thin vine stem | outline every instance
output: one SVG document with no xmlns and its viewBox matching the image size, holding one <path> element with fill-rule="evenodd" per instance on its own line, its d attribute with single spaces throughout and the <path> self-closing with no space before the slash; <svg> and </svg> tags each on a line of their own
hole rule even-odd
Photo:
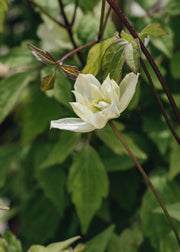
<svg viewBox="0 0 180 252">
<path fill-rule="evenodd" d="M 140 43 L 141 48 L 146 57 L 151 65 L 159 80 L 168 98 L 174 112 L 179 123 L 180 125 L 180 112 L 179 112 L 176 104 L 166 84 L 164 79 L 161 74 L 156 64 L 148 51 L 139 37 L 135 31 L 126 18 L 118 7 L 113 0 L 106 0 L 118 16 L 129 31 L 134 38 L 138 38 Z"/>
<path fill-rule="evenodd" d="M 102 29 L 104 34 L 104 32 L 105 28 L 109 17 L 111 12 L 111 7 L 109 7 L 109 8 L 106 15 L 104 23 Z M 103 35 L 103 34 L 102 33 L 102 35 Z"/>
<path fill-rule="evenodd" d="M 59 21 L 57 20 L 53 17 L 40 5 L 35 1 L 34 0 L 30 0 L 30 2 L 31 2 L 44 14 L 48 17 L 49 17 L 49 20 L 50 18 L 53 22 L 62 27 L 65 28 L 65 25 Z"/>
<path fill-rule="evenodd" d="M 75 0 L 75 6 L 72 20 L 71 21 L 70 26 L 72 27 L 75 21 L 77 8 L 78 6 L 78 0 Z"/>
<path fill-rule="evenodd" d="M 99 29 L 98 38 L 102 37 L 102 34 L 101 36 L 103 27 L 104 20 L 105 8 L 106 0 L 102 0 L 101 12 L 100 21 Z"/>
<path fill-rule="evenodd" d="M 105 4 L 106 0 L 103 0 L 102 3 L 101 15 L 100 19 L 100 23 L 98 35 L 98 40 L 100 41 L 102 39 L 106 26 L 109 16 L 110 16 L 111 9 L 110 5 L 109 7 L 105 17 L 105 20 L 104 18 L 105 8 Z"/>
<path fill-rule="evenodd" d="M 176 133 L 170 122 L 166 112 L 165 111 L 164 107 L 160 99 L 156 90 L 153 82 L 151 77 L 143 60 L 141 58 L 140 61 L 141 59 L 141 64 L 147 77 L 153 91 L 157 101 L 159 105 L 163 115 L 165 119 L 167 124 L 178 144 L 180 144 L 180 139 L 178 135 Z"/>
<path fill-rule="evenodd" d="M 85 48 L 94 44 L 100 41 L 97 39 L 96 39 L 90 42 L 75 49 L 71 51 L 64 56 L 63 55 L 63 59 L 62 57 L 59 61 L 57 61 L 61 66 L 63 62 L 63 61 L 69 57 L 69 56 L 73 55 L 73 54 L 78 52 Z"/>
<path fill-rule="evenodd" d="M 64 6 L 62 0 L 58 0 L 60 8 L 61 8 L 61 12 L 64 20 L 65 26 L 66 29 L 69 35 L 71 41 L 75 50 L 76 49 L 78 48 L 74 39 L 71 27 L 71 25 L 68 20 L 66 14 L 64 10 Z M 77 54 L 81 63 L 84 65 L 84 60 L 79 50 L 78 49 Z"/>
<path fill-rule="evenodd" d="M 97 38 L 92 41 L 88 42 L 88 43 L 77 48 L 78 47 L 74 46 L 74 50 L 73 50 L 68 53 L 62 58 L 58 61 L 57 62 L 61 65 L 62 65 L 64 60 L 75 53 L 77 53 L 81 51 L 83 49 L 94 44 L 99 42 L 102 39 L 107 22 L 110 14 L 111 8 L 110 6 L 107 12 L 104 21 L 105 10 L 105 6 L 106 0 L 103 0 L 102 3 L 101 13 L 100 22 L 99 30 Z M 64 10 L 63 10 L 62 14 L 65 19 L 64 19 L 66 26 L 71 28 L 72 22 L 69 24 L 65 13 Z M 63 1 L 59 0 L 59 3 L 62 10 L 63 8 L 63 6 L 62 2 Z M 77 7 L 76 5 L 75 9 L 74 12 L 74 16 Z M 76 0 L 76 4 L 77 5 L 78 1 L 79 0 Z"/>
<path fill-rule="evenodd" d="M 109 121 L 109 124 L 125 148 L 132 159 L 136 165 L 138 169 L 142 175 L 145 181 L 150 188 L 156 198 L 162 209 L 173 231 L 179 245 L 180 248 L 180 238 L 176 228 L 165 206 L 156 190 L 153 185 L 146 173 L 136 158 L 132 152 L 124 139 L 112 121 L 113 120 Z"/>
</svg>

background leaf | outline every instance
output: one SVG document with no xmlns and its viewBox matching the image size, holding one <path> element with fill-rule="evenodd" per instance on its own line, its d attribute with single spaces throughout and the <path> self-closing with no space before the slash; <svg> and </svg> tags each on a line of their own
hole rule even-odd
<svg viewBox="0 0 180 252">
<path fill-rule="evenodd" d="M 71 108 L 69 102 L 73 100 L 71 89 L 71 85 L 69 79 L 65 77 L 65 76 L 62 72 L 58 71 L 56 73 L 56 81 L 54 87 L 53 92 L 55 99 L 63 105 L 67 107 L 67 108 Z"/>
<path fill-rule="evenodd" d="M 175 54 L 174 52 L 172 59 L 170 63 L 170 68 L 172 76 L 176 79 L 180 79 L 180 74 L 179 70 L 180 64 L 180 52 L 176 52 Z"/>
<path fill-rule="evenodd" d="M 94 252 L 96 251 L 101 252 L 105 252 L 105 250 L 110 239 L 112 235 L 114 228 L 113 224 L 112 226 L 111 226 L 104 231 L 99 234 L 94 238 L 88 242 L 87 242 L 85 250 L 82 251 L 86 252 Z"/>
<path fill-rule="evenodd" d="M 36 173 L 36 177 L 40 186 L 43 188 L 45 194 L 52 202 L 57 209 L 57 210 L 59 213 L 59 215 L 63 215 L 63 211 L 65 207 L 65 199 L 64 190 L 66 178 L 66 176 L 64 172 L 61 167 L 57 166 L 55 167 L 51 167 L 43 170 L 41 169 L 37 169 Z"/>
<path fill-rule="evenodd" d="M 175 219 L 179 221 L 180 221 L 180 204 L 178 201 L 177 203 L 169 204 L 166 205 L 166 207 L 168 211 L 170 216 Z M 154 209 L 153 213 L 154 211 L 154 213 L 163 214 L 162 210 L 159 206 L 158 208 Z"/>
<path fill-rule="evenodd" d="M 31 90 L 32 93 L 29 96 L 25 105 L 23 109 L 23 116 L 22 127 L 23 125 L 22 134 L 22 142 L 25 143 L 31 142 L 37 135 L 43 132 L 46 128 L 49 129 L 50 121 L 53 119 L 59 118 L 58 117 L 60 113 L 60 108 L 59 104 L 55 101 L 55 99 L 47 97 L 47 95 L 40 91 L 38 87 L 34 86 Z"/>
<path fill-rule="evenodd" d="M 0 82 L 0 123 L 4 120 L 6 116 L 10 113 L 15 106 L 23 92 L 25 88 L 31 79 L 31 76 L 29 75 L 25 72 L 26 73 L 17 73 L 11 76 Z"/>
<path fill-rule="evenodd" d="M 6 206 L 0 203 L 0 210 L 7 210 L 5 211 L 9 210 L 9 207 Z"/>
<path fill-rule="evenodd" d="M 4 235 L 4 238 L 8 244 L 8 247 L 11 252 L 22 252 L 22 248 L 21 243 L 11 232 L 7 231 L 6 231 Z"/>
<path fill-rule="evenodd" d="M 7 0 L 1 0 L 0 5 L 0 32 L 3 32 L 4 28 L 3 26 L 4 20 L 5 11 L 6 13 L 8 9 Z"/>
<path fill-rule="evenodd" d="M 0 239 L 0 247 L 1 251 L 5 252 L 9 252 L 8 246 L 5 240 L 1 238 Z"/>
<path fill-rule="evenodd" d="M 143 197 L 143 201 L 141 209 L 141 216 L 143 227 L 144 233 L 150 238 L 151 242 L 151 243 L 156 250 L 160 250 L 160 241 L 164 236 L 169 234 L 171 230 L 171 228 L 164 215 L 160 215 L 156 213 L 154 213 L 154 209 L 158 208 L 159 206 L 154 196 L 150 190 L 149 188 Z M 160 173 L 159 175 L 154 175 L 151 179 L 152 182 L 160 196 L 165 205 L 173 204 L 178 202 L 179 201 L 180 193 L 180 189 L 178 185 L 174 182 L 169 183 L 168 181 L 167 183 L 167 176 Z M 177 230 L 180 230 L 180 222 L 175 222 L 175 223 Z"/>
<path fill-rule="evenodd" d="M 159 23 L 153 23 L 151 24 L 150 24 L 143 29 L 139 34 L 140 38 L 141 38 L 148 35 L 156 37 L 159 36 L 167 35 L 167 32 L 163 29 Z"/>
<path fill-rule="evenodd" d="M 170 180 L 171 180 L 180 173 L 180 161 L 179 148 L 179 144 L 173 139 L 171 139 L 171 146 L 170 159 L 169 176 Z"/>
<path fill-rule="evenodd" d="M 120 141 L 112 130 L 108 124 L 106 127 L 100 130 L 97 130 L 96 132 L 98 136 L 109 148 L 113 150 L 113 152 L 119 155 L 127 154 L 127 152 L 126 150 Z M 125 140 L 132 151 L 136 157 L 141 159 L 145 159 L 147 158 L 145 153 L 135 144 L 133 140 L 129 135 L 122 133 L 122 135 Z M 121 132 L 123 125 L 122 127 L 120 123 L 118 128 Z"/>
<path fill-rule="evenodd" d="M 14 164 L 16 159 L 17 161 L 20 150 L 20 149 L 19 145 L 15 144 L 6 144 L 8 145 L 1 146 L 0 151 L 0 187 L 4 186 L 6 179 L 7 174 L 10 169 L 13 165 L 13 161 L 14 162 Z"/>
<path fill-rule="evenodd" d="M 27 251 L 32 252 L 58 252 L 56 251 L 60 252 L 65 251 L 65 249 L 71 245 L 73 243 L 81 237 L 77 236 L 75 237 L 74 237 L 70 239 L 60 242 L 54 243 L 51 244 L 46 247 L 39 245 L 35 245 L 31 246 L 31 248 Z"/>
<path fill-rule="evenodd" d="M 96 151 L 91 147 L 87 145 L 80 150 L 77 154 L 73 163 L 70 169 L 69 177 L 68 182 L 68 188 L 72 195 L 72 200 L 76 207 L 77 212 L 81 223 L 82 232 L 84 233 L 87 231 L 89 224 L 96 212 L 99 208 L 102 202 L 102 197 L 107 197 L 108 191 L 108 179 L 103 165 Z"/>
<path fill-rule="evenodd" d="M 56 143 L 50 151 L 43 163 L 41 164 L 41 168 L 45 168 L 56 164 L 61 164 L 71 153 L 73 151 L 79 140 L 80 135 L 76 133 L 64 131 L 62 131 L 60 137 L 59 141 Z"/>
<path fill-rule="evenodd" d="M 108 246 L 108 252 L 122 251 L 131 252 L 138 252 L 139 245 L 142 243 L 143 239 L 143 235 L 138 224 L 135 224 L 133 227 L 125 229 L 120 235 L 121 236 L 114 236 L 112 240 Z M 118 247 L 118 250 L 115 250 L 115 248 L 117 249 Z"/>
</svg>

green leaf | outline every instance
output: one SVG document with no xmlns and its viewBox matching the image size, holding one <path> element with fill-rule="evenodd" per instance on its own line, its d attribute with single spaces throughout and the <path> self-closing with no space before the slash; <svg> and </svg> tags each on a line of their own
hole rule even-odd
<svg viewBox="0 0 180 252">
<path fill-rule="evenodd" d="M 134 213 L 132 209 L 134 209 L 139 201 L 139 197 L 140 183 L 142 182 L 142 178 L 139 178 L 135 175 L 137 175 L 137 171 L 136 169 L 132 169 L 132 170 L 122 172 L 115 172 L 110 174 L 110 181 L 112 181 L 110 185 L 110 195 L 120 209 L 133 214 Z M 122 215 L 122 219 L 123 217 L 125 215 Z M 124 200 L 127 199 L 129 200 Z"/>
<path fill-rule="evenodd" d="M 138 73 L 139 72 L 140 62 L 140 56 L 141 52 L 139 43 L 138 39 L 135 39 L 130 42 L 132 43 L 130 43 L 126 46 L 125 55 L 125 59 L 127 64 L 134 73 Z"/>
<path fill-rule="evenodd" d="M 96 130 L 96 132 L 98 136 L 109 148 L 113 150 L 113 152 L 117 154 L 118 155 L 128 155 L 127 151 L 124 147 L 121 142 L 117 137 L 109 125 L 106 126 L 106 127 L 100 130 Z M 145 153 L 135 144 L 133 140 L 130 136 L 123 133 L 121 133 L 123 137 L 127 143 L 129 147 L 133 153 L 136 157 L 142 159 L 146 159 L 147 157 Z M 122 125 L 120 124 L 119 123 L 118 130 L 122 131 Z M 116 125 L 118 125 L 117 123 Z"/>
<path fill-rule="evenodd" d="M 171 0 L 171 2 L 170 0 L 166 6 L 165 5 L 164 11 L 168 13 L 170 15 L 174 16 L 178 16 L 180 13 L 180 4 L 179 0 Z"/>
<path fill-rule="evenodd" d="M 73 243 L 79 239 L 80 239 L 80 236 L 76 236 L 76 237 L 71 238 L 67 240 L 61 242 L 53 243 L 49 245 L 46 247 L 39 245 L 35 245 L 31 246 L 29 250 L 27 251 L 30 252 L 60 252 L 65 251 L 66 247 L 67 248 Z"/>
<path fill-rule="evenodd" d="M 40 169 L 37 169 L 36 173 L 36 177 L 40 186 L 43 188 L 45 194 L 52 202 L 57 209 L 60 215 L 62 216 L 65 205 L 64 186 L 65 186 L 66 176 L 63 170 L 58 166 L 54 167 L 51 167 L 44 170 Z"/>
<path fill-rule="evenodd" d="M 160 242 L 160 252 L 171 252 L 178 251 L 179 247 L 178 243 L 177 242 L 176 238 L 173 232 L 170 232 L 167 236 L 163 237 Z"/>
<path fill-rule="evenodd" d="M 27 48 L 27 41 L 22 41 L 22 42 L 20 46 L 13 47 L 9 52 L 9 53 L 1 57 L 1 62 L 6 65 L 10 68 L 17 68 L 21 66 L 20 70 L 21 69 L 23 69 L 22 66 L 30 66 L 30 65 L 34 68 L 36 67 L 34 66 L 39 66 L 40 64 L 41 63 L 37 62 L 32 54 Z"/>
<path fill-rule="evenodd" d="M 60 67 L 63 72 L 64 72 L 67 77 L 73 80 L 76 80 L 77 76 L 82 72 L 79 72 L 77 69 L 79 68 L 75 66 L 66 65 L 62 65 L 61 63 Z"/>
<path fill-rule="evenodd" d="M 145 235 L 149 237 L 152 245 L 158 251 L 160 251 L 160 243 L 161 239 L 167 235 L 168 235 L 171 230 L 171 228 L 164 215 L 159 215 L 161 214 L 154 213 L 154 209 L 159 208 L 159 205 L 155 197 L 150 189 L 148 189 L 145 194 L 143 198 L 141 209 L 141 217 L 144 233 Z M 154 175 L 151 179 L 152 183 L 159 194 L 161 198 L 165 205 L 173 204 L 178 202 L 180 197 L 180 189 L 178 185 L 174 182 L 169 182 L 165 173 L 165 176 L 164 173 L 159 173 L 158 175 Z M 178 231 L 180 231 L 180 223 L 176 222 L 174 223 Z"/>
<path fill-rule="evenodd" d="M 148 35 L 151 36 L 156 37 L 160 36 L 167 35 L 167 33 L 161 26 L 161 24 L 157 23 L 152 23 L 147 26 L 139 33 L 138 34 L 139 37 L 142 41 L 144 44 L 144 40 Z M 123 31 L 120 34 L 120 36 L 121 38 L 126 40 L 130 42 L 132 42 L 134 39 L 132 35 Z"/>
<path fill-rule="evenodd" d="M 41 166 L 41 168 L 45 168 L 56 164 L 60 164 L 64 162 L 64 161 L 71 153 L 73 151 L 79 140 L 80 135 L 79 134 L 66 131 L 62 131 L 60 137 L 59 141 L 55 144 L 49 153 L 47 157 L 44 161 Z"/>
<path fill-rule="evenodd" d="M 10 208 L 0 203 L 0 210 L 3 210 L 8 211 L 9 209 Z"/>
<path fill-rule="evenodd" d="M 76 207 L 77 212 L 81 223 L 82 231 L 84 234 L 86 232 L 91 221 L 96 212 L 99 208 L 102 202 L 102 197 L 107 197 L 108 191 L 108 178 L 103 165 L 98 155 L 95 150 L 91 147 L 87 145 L 78 152 L 70 169 L 69 177 L 68 182 L 68 189 L 72 194 L 72 200 Z"/>
<path fill-rule="evenodd" d="M 111 226 L 107 228 L 107 229 L 96 236 L 86 244 L 87 246 L 83 252 L 105 252 L 107 246 L 109 241 L 111 238 L 113 233 L 114 227 L 114 225 L 111 225 Z"/>
<path fill-rule="evenodd" d="M 171 149 L 170 154 L 170 160 L 169 175 L 168 173 L 170 180 L 173 180 L 180 172 L 180 158 L 179 151 L 180 153 L 179 145 L 172 137 L 171 142 L 171 146 L 170 144 Z"/>
<path fill-rule="evenodd" d="M 71 108 L 71 105 L 70 107 L 69 102 L 73 100 L 71 89 L 70 81 L 66 78 L 62 72 L 58 71 L 56 73 L 56 80 L 53 91 L 55 97 L 57 101 L 69 108 Z"/>
<path fill-rule="evenodd" d="M 138 225 L 134 225 L 134 227 L 126 229 L 120 234 L 119 240 L 121 249 L 120 251 L 133 252 L 137 252 L 140 250 L 138 249 L 141 244 L 143 240 L 143 234 Z"/>
<path fill-rule="evenodd" d="M 51 64 L 55 65 L 57 64 L 55 60 L 49 52 L 45 51 L 42 50 L 29 43 L 27 44 L 29 48 L 38 61 L 40 61 L 45 64 Z"/>
<path fill-rule="evenodd" d="M 110 44 L 116 40 L 116 38 L 111 38 L 107 40 L 106 40 L 95 45 L 90 49 L 88 54 L 87 61 L 87 62 L 83 70 L 81 71 L 85 74 L 94 74 L 92 75 L 96 76 L 100 69 L 101 65 L 101 61 L 103 56 L 105 52 L 105 51 Z"/>
<path fill-rule="evenodd" d="M 134 163 L 130 156 L 123 154 L 125 155 L 117 155 L 112 151 L 108 148 L 104 146 L 102 146 L 100 150 L 100 155 L 103 161 L 105 167 L 108 172 L 121 171 L 128 170 L 134 167 L 135 164 Z"/>
<path fill-rule="evenodd" d="M 22 93 L 27 85 L 31 79 L 31 75 L 27 74 L 29 73 L 23 72 L 25 73 L 17 73 L 8 77 L 2 81 L 0 83 L 0 124 L 12 110 L 15 106 L 16 104 L 19 100 Z"/>
<path fill-rule="evenodd" d="M 9 252 L 8 246 L 6 241 L 2 238 L 0 238 L 0 252 Z"/>
<path fill-rule="evenodd" d="M 153 23 L 151 24 L 150 24 L 143 29 L 139 34 L 138 32 L 139 37 L 143 40 L 143 38 L 147 36 L 148 35 L 155 37 L 166 35 L 167 35 L 167 33 L 161 26 L 161 24 L 157 23 Z"/>
<path fill-rule="evenodd" d="M 122 30 L 120 34 L 120 37 L 123 39 L 128 41 L 129 42 L 130 42 L 135 39 L 133 37 L 131 34 L 127 33 L 126 32 Z"/>
<path fill-rule="evenodd" d="M 159 50 L 169 58 L 171 58 L 173 53 L 174 36 L 173 30 L 169 27 L 167 27 L 166 30 L 167 30 L 167 34 L 166 36 L 158 37 L 153 37 L 151 38 L 151 42 L 155 48 L 157 48 Z"/>
<path fill-rule="evenodd" d="M 82 10 L 90 11 L 91 10 L 98 4 L 99 0 L 95 0 L 87 1 L 86 2 L 83 0 L 79 0 L 78 5 L 79 3 L 80 8 L 84 9 Z"/>
<path fill-rule="evenodd" d="M 21 227 L 20 234 L 26 242 L 26 244 L 40 243 L 42 244 L 46 242 L 51 238 L 54 237 L 55 233 L 56 233 L 62 216 L 59 213 L 54 206 L 51 201 L 46 198 L 45 198 L 43 194 L 38 192 L 39 191 L 34 191 L 33 195 L 27 199 L 21 211 L 21 214 L 19 215 L 20 219 Z"/>
<path fill-rule="evenodd" d="M 18 145 L 16 144 L 6 144 L 8 145 L 1 146 L 0 151 L 0 187 L 4 186 L 6 179 L 7 173 L 13 163 L 14 160 L 18 158 L 17 157 L 19 154 L 20 149 Z"/>
<path fill-rule="evenodd" d="M 124 64 L 125 60 L 125 51 L 127 44 L 128 46 L 128 41 L 121 39 L 110 44 L 110 45 L 106 50 L 103 56 L 102 61 L 102 70 L 104 73 L 105 78 L 108 74 L 110 74 L 110 78 L 114 80 L 118 83 L 119 83 L 122 75 L 122 68 Z"/>
<path fill-rule="evenodd" d="M 165 154 L 169 145 L 169 142 L 171 134 L 167 125 L 166 122 L 157 116 L 152 115 L 150 116 L 147 115 L 144 119 L 143 126 L 143 128 L 146 133 L 152 140 L 157 146 L 161 154 Z"/>
<path fill-rule="evenodd" d="M 54 98 L 49 98 L 45 93 L 41 92 L 37 86 L 33 86 L 31 90 L 30 89 L 31 92 L 23 109 L 23 113 L 22 118 L 23 116 L 22 125 L 23 125 L 22 132 L 22 141 L 24 144 L 32 141 L 38 134 L 42 133 L 45 129 L 49 130 L 50 120 L 58 118 L 60 111 L 60 107 L 59 105 Z"/>
<path fill-rule="evenodd" d="M 83 43 L 84 44 L 88 43 L 89 41 L 93 41 L 97 36 L 99 29 L 99 12 L 97 16 L 95 13 L 91 13 L 89 12 L 81 18 L 78 25 L 76 34 L 77 34 L 79 41 L 80 39 Z M 103 36 L 103 40 L 110 38 L 113 36 L 114 36 L 115 30 L 114 26 L 112 22 L 113 21 L 108 20 Z M 87 6 L 87 2 L 86 0 L 86 4 Z"/>
<path fill-rule="evenodd" d="M 175 219 L 179 221 L 180 221 L 180 203 L 178 202 L 171 204 L 167 204 L 166 207 L 168 211 L 170 216 Z M 163 214 L 164 214 L 161 208 L 159 206 L 157 209 L 156 207 L 153 211 L 154 213 Z"/>
<path fill-rule="evenodd" d="M 4 30 L 4 25 L 3 27 L 5 12 L 9 11 L 8 10 L 8 7 L 7 0 L 1 0 L 0 3 L 0 32 L 3 32 Z"/>
<path fill-rule="evenodd" d="M 121 249 L 121 245 L 120 244 L 118 234 L 117 236 L 114 232 L 108 244 L 107 248 L 107 252 L 115 252 L 120 251 L 118 252 L 122 251 L 119 249 Z"/>
<path fill-rule="evenodd" d="M 4 235 L 4 238 L 8 244 L 9 251 L 12 252 L 22 252 L 22 248 L 21 243 L 11 232 L 7 231 L 6 231 Z"/>
<path fill-rule="evenodd" d="M 41 86 L 41 90 L 44 91 L 51 89 L 55 86 L 54 85 L 56 78 L 56 71 L 54 71 L 50 73 L 49 74 L 43 77 L 43 82 Z"/>
<path fill-rule="evenodd" d="M 170 62 L 170 68 L 172 76 L 176 79 L 180 79 L 180 70 L 179 72 L 180 66 L 180 52 L 175 52 L 173 55 L 173 56 Z"/>
<path fill-rule="evenodd" d="M 161 85 L 156 75 L 151 66 L 149 62 L 145 59 L 144 62 L 146 66 L 151 77 L 154 84 L 155 88 L 159 90 L 163 90 Z M 163 77 L 165 77 L 167 72 L 167 69 L 157 62 L 157 64 L 156 62 L 157 66 L 161 73 Z M 143 71 L 141 74 L 141 77 L 145 80 L 148 85 L 149 85 L 149 82 L 145 73 Z"/>
<path fill-rule="evenodd" d="M 115 251 L 135 252 L 137 252 L 139 251 L 139 247 L 143 241 L 143 234 L 138 224 L 135 224 L 131 227 L 133 228 L 128 228 L 122 231 L 122 232 L 119 237 L 115 236 L 114 236 L 112 241 L 110 241 L 107 252 L 115 252 L 114 248 L 113 247 L 113 241 L 117 244 L 118 250 Z"/>
</svg>

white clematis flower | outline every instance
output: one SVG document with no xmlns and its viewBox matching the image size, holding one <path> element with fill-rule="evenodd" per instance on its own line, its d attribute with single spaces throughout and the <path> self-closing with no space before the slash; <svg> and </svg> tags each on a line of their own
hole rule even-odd
<svg viewBox="0 0 180 252">
<path fill-rule="evenodd" d="M 109 120 L 114 118 L 118 118 L 122 112 L 126 109 L 134 94 L 138 78 L 138 75 L 129 72 L 121 82 L 119 86 L 114 80 L 110 79 L 109 74 L 101 86 L 99 82 L 93 75 L 89 74 L 79 74 L 76 80 L 73 93 L 74 93 L 77 102 L 72 102 L 70 103 L 74 111 L 80 118 L 67 118 L 51 121 L 51 128 L 55 128 L 77 132 L 89 132 L 94 130 L 103 128 Z"/>
</svg>

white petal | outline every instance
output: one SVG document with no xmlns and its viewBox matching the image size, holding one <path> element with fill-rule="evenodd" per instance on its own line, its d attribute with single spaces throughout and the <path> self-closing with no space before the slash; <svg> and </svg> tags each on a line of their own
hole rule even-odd
<svg viewBox="0 0 180 252">
<path fill-rule="evenodd" d="M 106 79 L 104 81 L 102 85 L 102 91 L 105 97 L 105 101 L 106 100 L 112 101 L 110 102 L 115 105 L 119 108 L 120 108 L 120 90 L 119 86 L 114 80 L 109 78 L 109 74 Z"/>
<path fill-rule="evenodd" d="M 62 119 L 51 121 L 51 128 L 55 128 L 63 130 L 66 130 L 76 132 L 84 133 L 93 131 L 95 129 L 92 125 L 87 123 L 83 121 L 79 118 L 64 118 Z"/>
<path fill-rule="evenodd" d="M 116 92 L 118 96 L 120 96 L 120 92 L 119 85 L 112 79 L 110 79 L 109 74 L 108 75 L 104 81 L 102 85 L 102 88 L 103 94 L 107 93 L 107 94 L 112 92 L 112 89 Z"/>
<path fill-rule="evenodd" d="M 80 103 L 88 107 L 89 105 L 90 107 L 90 102 L 88 100 L 86 96 L 84 96 L 80 93 L 76 91 L 71 91 L 74 93 L 76 100 L 77 103 Z"/>
<path fill-rule="evenodd" d="M 96 85 L 100 90 L 101 85 L 97 79 L 96 79 L 94 75 L 90 74 L 79 74 L 76 80 L 74 88 L 75 90 L 76 91 L 80 93 L 84 96 L 87 96 L 88 100 L 91 101 L 92 101 L 91 84 L 92 84 Z"/>
<path fill-rule="evenodd" d="M 113 104 L 111 105 L 107 108 L 101 111 L 96 113 L 91 113 L 93 114 L 88 117 L 88 120 L 95 128 L 100 129 L 104 127 L 105 127 L 105 126 L 110 119 L 117 118 L 121 115 L 120 114 L 119 110 L 116 105 Z"/>
<path fill-rule="evenodd" d="M 130 73 L 125 76 L 125 78 L 121 81 L 120 86 L 120 112 L 124 111 L 128 105 L 132 98 L 135 92 L 135 90 L 138 79 L 139 74 Z"/>
<path fill-rule="evenodd" d="M 95 114 L 91 111 L 90 111 L 88 107 L 82 104 L 75 102 L 70 102 L 70 104 L 72 107 L 75 113 L 84 121 L 88 123 L 89 123 L 88 118 L 90 115 Z"/>
<path fill-rule="evenodd" d="M 99 87 L 93 83 L 91 85 L 91 94 L 92 100 L 90 102 L 92 103 L 93 100 L 100 99 L 104 99 L 104 98 L 103 94 L 101 90 L 101 86 Z"/>
</svg>

